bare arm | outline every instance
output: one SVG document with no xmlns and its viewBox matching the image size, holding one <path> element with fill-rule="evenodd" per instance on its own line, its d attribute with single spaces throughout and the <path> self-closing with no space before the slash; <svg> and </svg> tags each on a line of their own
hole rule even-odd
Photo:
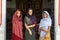
<svg viewBox="0 0 60 40">
<path fill-rule="evenodd" d="M 25 22 L 25 26 L 28 31 L 30 35 L 32 35 L 32 31 L 30 29 Z"/>
<path fill-rule="evenodd" d="M 26 23 L 25 22 L 25 26 L 28 31 L 30 31 L 29 26 L 28 27 Z"/>
<path fill-rule="evenodd" d="M 31 25 L 27 27 L 31 28 L 35 27 L 35 24 Z"/>
<path fill-rule="evenodd" d="M 49 32 L 51 28 L 49 25 L 48 28 L 47 32 Z"/>
</svg>

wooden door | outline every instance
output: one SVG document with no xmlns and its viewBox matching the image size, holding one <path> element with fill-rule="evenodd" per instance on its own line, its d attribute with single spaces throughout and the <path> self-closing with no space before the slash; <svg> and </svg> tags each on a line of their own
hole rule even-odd
<svg viewBox="0 0 60 40">
<path fill-rule="evenodd" d="M 19 1 L 16 0 L 16 8 L 24 10 L 22 11 L 26 13 L 28 12 L 26 11 L 30 8 L 32 8 L 34 12 L 34 14 L 38 19 L 39 21 L 40 19 L 40 15 L 42 15 L 38 13 L 40 13 L 40 10 L 42 10 L 42 6 L 43 0 L 17 0 Z M 38 16 L 37 17 L 37 15 L 38 15 Z"/>
</svg>

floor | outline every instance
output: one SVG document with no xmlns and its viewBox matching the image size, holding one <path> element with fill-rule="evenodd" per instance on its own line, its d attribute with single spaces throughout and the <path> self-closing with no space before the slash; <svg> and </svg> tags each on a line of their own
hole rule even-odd
<svg viewBox="0 0 60 40">
<path fill-rule="evenodd" d="M 0 31 L 0 40 L 4 40 L 4 32 Z"/>
<path fill-rule="evenodd" d="M 12 27 L 9 27 L 12 25 L 9 25 L 6 30 L 6 40 L 11 40 L 12 36 Z M 52 27 L 51 32 L 51 40 L 54 40 L 54 27 Z"/>
</svg>

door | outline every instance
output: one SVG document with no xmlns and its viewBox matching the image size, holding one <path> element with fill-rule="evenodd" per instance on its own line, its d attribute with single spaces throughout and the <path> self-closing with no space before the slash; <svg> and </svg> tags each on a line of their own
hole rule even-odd
<svg viewBox="0 0 60 40">
<path fill-rule="evenodd" d="M 40 19 L 40 15 L 42 15 L 37 13 L 41 13 L 38 11 L 42 10 L 42 4 L 43 0 L 16 0 L 16 8 L 20 9 L 25 13 L 27 13 L 27 10 L 30 8 L 34 9 L 33 10 L 33 14 L 38 18 L 38 22 Z M 37 17 L 37 15 L 38 15 L 38 16 Z"/>
</svg>

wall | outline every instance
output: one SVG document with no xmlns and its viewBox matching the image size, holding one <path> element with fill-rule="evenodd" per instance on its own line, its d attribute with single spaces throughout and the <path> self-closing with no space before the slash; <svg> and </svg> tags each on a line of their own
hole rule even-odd
<svg viewBox="0 0 60 40">
<path fill-rule="evenodd" d="M 6 15 L 7 21 L 12 19 L 11 18 L 11 17 L 13 13 L 14 10 L 15 12 L 16 6 L 16 1 L 14 0 L 10 1 L 7 1 L 6 4 L 6 9 L 7 7 L 6 12 L 7 17 Z M 8 18 L 8 16 L 9 16 L 9 17 Z"/>
<path fill-rule="evenodd" d="M 59 4 L 59 0 L 55 0 L 55 36 L 56 40 L 60 40 L 60 28 L 58 24 L 58 11 L 59 7 L 58 9 L 59 5 L 58 2 Z"/>
<path fill-rule="evenodd" d="M 0 27 L 0 40 L 4 40 L 6 38 L 5 33 L 6 35 L 6 0 L 2 0 L 2 25 Z"/>
<path fill-rule="evenodd" d="M 6 0 L 4 0 L 2 1 L 2 9 L 3 11 L 2 11 L 2 25 L 0 26 L 0 40 L 5 40 L 6 36 L 5 36 L 6 31 L 5 30 L 6 30 Z M 56 40 L 60 40 L 60 29 L 58 25 L 58 0 L 55 0 L 55 36 L 56 36 Z M 11 5 L 12 8 L 15 8 L 15 5 Z M 47 7 L 46 5 L 48 4 L 44 5 L 43 8 Z M 11 8 L 9 7 L 10 5 L 7 6 L 7 8 Z M 13 4 L 11 3 L 11 4 Z M 8 2 L 9 3 L 9 2 Z M 46 3 L 46 2 L 45 2 Z M 13 6 L 14 6 L 14 7 Z"/>
<path fill-rule="evenodd" d="M 43 0 L 43 2 L 42 9 L 47 8 L 51 8 L 51 2 L 46 1 L 48 0 Z"/>
<path fill-rule="evenodd" d="M 10 1 L 12 2 L 8 1 L 6 2 L 7 8 L 16 8 L 16 4 L 15 0 Z"/>
</svg>

